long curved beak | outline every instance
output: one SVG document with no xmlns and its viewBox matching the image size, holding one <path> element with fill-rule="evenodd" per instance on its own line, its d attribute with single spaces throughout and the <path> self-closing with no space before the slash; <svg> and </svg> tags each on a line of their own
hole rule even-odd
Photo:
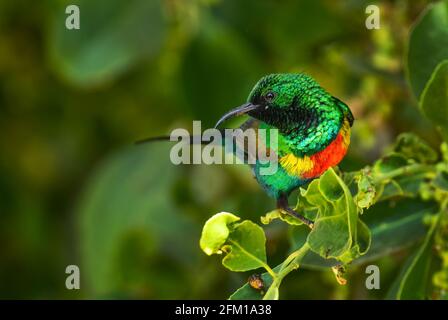
<svg viewBox="0 0 448 320">
<path fill-rule="evenodd" d="M 245 114 L 260 107 L 260 105 L 255 105 L 251 103 L 247 103 L 231 110 L 222 116 L 218 121 L 215 126 L 215 128 L 219 127 L 220 124 L 231 118 Z"/>
</svg>

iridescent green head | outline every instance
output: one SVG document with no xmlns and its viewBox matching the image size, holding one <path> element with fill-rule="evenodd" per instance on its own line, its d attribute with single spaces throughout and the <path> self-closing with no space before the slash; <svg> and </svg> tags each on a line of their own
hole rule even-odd
<svg viewBox="0 0 448 320">
<path fill-rule="evenodd" d="M 232 110 L 221 118 L 217 125 L 231 117 L 243 114 L 247 114 L 270 125 L 280 129 L 282 131 L 287 131 L 301 127 L 309 127 L 315 124 L 319 121 L 331 121 L 340 122 L 345 115 L 352 124 L 353 117 L 348 107 L 339 100 L 333 97 L 322 88 L 316 81 L 306 74 L 272 74 L 266 76 L 259 80 L 252 90 L 245 105 Z"/>
<path fill-rule="evenodd" d="M 271 74 L 260 79 L 250 93 L 247 103 L 230 111 L 219 120 L 216 126 L 220 125 L 223 121 L 238 115 L 247 114 L 273 127 L 278 128 L 280 133 L 292 144 L 298 145 L 298 153 L 308 154 L 320 149 L 335 138 L 345 118 L 352 126 L 353 116 L 347 105 L 327 92 L 314 80 L 310 76 L 303 74 Z"/>
<path fill-rule="evenodd" d="M 306 94 L 309 89 L 320 89 L 319 84 L 310 77 L 304 74 L 272 74 L 261 78 L 254 87 L 248 97 L 248 102 L 257 105 L 263 105 L 278 111 L 290 108 L 297 104 L 302 96 Z"/>
</svg>

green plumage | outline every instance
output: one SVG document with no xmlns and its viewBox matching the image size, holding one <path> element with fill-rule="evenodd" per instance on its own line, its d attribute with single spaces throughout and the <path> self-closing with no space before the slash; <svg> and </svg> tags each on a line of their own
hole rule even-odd
<svg viewBox="0 0 448 320">
<path fill-rule="evenodd" d="M 307 183 L 320 175 L 331 166 L 337 165 L 344 156 L 349 143 L 350 127 L 354 120 L 351 112 L 347 105 L 327 92 L 315 81 L 310 77 L 304 74 L 273 74 L 264 77 L 256 84 L 249 95 L 247 103 L 231 110 L 219 119 L 215 127 L 219 127 L 221 123 L 233 117 L 246 114 L 252 117 L 242 125 L 241 129 L 245 130 L 249 128 L 260 129 L 276 129 L 278 140 L 276 145 L 269 143 L 269 130 L 266 131 L 267 137 L 266 145 L 270 152 L 275 152 L 278 157 L 277 169 L 274 173 L 263 175 L 260 170 L 264 167 L 270 167 L 270 163 L 262 164 L 260 159 L 255 155 L 249 155 L 256 158 L 256 163 L 251 165 L 256 179 L 266 192 L 277 200 L 277 207 L 296 217 L 309 226 L 313 227 L 313 222 L 296 212 L 288 206 L 287 198 L 291 191 Z M 248 157 L 250 150 L 242 150 L 243 146 L 237 146 L 237 154 L 244 153 Z M 160 137 L 144 140 L 146 141 L 169 140 L 169 137 Z M 192 144 L 197 143 L 194 138 L 189 140 Z M 226 145 L 226 138 L 222 142 Z"/>
<path fill-rule="evenodd" d="M 324 149 L 337 137 L 345 118 L 349 121 L 351 126 L 353 117 L 348 107 L 342 102 L 328 93 L 315 81 L 310 77 L 304 74 L 273 74 L 263 77 L 253 88 L 248 98 L 248 103 L 260 106 L 260 107 L 246 113 L 258 120 L 252 125 L 257 127 L 266 129 L 273 128 L 278 129 L 278 147 L 275 151 L 280 158 L 291 153 L 298 157 L 311 156 Z M 255 177 L 268 194 L 277 199 L 312 180 L 296 175 L 291 175 L 280 165 L 278 171 L 272 175 L 261 175 L 259 170 L 262 165 L 258 161 L 253 168 Z"/>
<path fill-rule="evenodd" d="M 348 107 L 342 102 L 328 93 L 312 78 L 304 74 L 274 74 L 263 77 L 255 86 L 248 97 L 248 102 L 256 104 L 266 104 L 269 109 L 262 112 L 249 114 L 263 121 L 260 127 L 267 128 L 279 128 L 279 145 L 283 146 L 280 151 L 282 155 L 291 152 L 298 156 L 311 155 L 325 148 L 336 136 L 341 126 L 344 115 L 353 123 L 353 117 Z M 273 101 L 266 103 L 262 98 L 269 92 L 274 92 L 276 97 Z"/>
</svg>

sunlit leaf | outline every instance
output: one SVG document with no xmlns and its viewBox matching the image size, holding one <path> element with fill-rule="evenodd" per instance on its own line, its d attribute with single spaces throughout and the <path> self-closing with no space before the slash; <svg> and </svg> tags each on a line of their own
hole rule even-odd
<svg viewBox="0 0 448 320">
<path fill-rule="evenodd" d="M 233 271 L 246 271 L 258 268 L 263 267 L 263 263 L 266 263 L 266 255 L 265 244 L 266 240 L 263 229 L 251 221 L 245 220 L 237 225 L 234 230 L 230 234 L 224 250 L 228 252 L 222 262 L 224 266 Z"/>
<path fill-rule="evenodd" d="M 279 219 L 291 225 L 299 225 L 303 224 L 301 221 L 294 217 L 290 215 L 283 213 L 279 210 L 274 210 L 270 212 L 269 212 L 260 218 L 262 223 L 264 224 L 268 224 L 272 222 L 273 220 L 278 219 Z"/>
<path fill-rule="evenodd" d="M 225 212 L 221 212 L 211 217 L 205 224 L 202 231 L 202 235 L 200 241 L 200 246 L 203 251 L 208 255 L 215 254 L 221 251 L 222 247 L 228 239 L 230 231 L 229 229 L 229 225 L 236 221 L 240 220 L 240 218 L 230 213 Z"/>
<path fill-rule="evenodd" d="M 266 263 L 266 255 L 265 244 L 266 240 L 264 232 L 262 228 L 249 220 L 238 222 L 239 218 L 233 214 L 227 213 L 218 213 L 208 220 L 204 227 L 200 241 L 200 245 L 203 251 L 209 255 L 216 253 L 224 253 L 225 255 L 222 262 L 225 267 L 233 271 L 246 271 L 263 267 Z"/>
<path fill-rule="evenodd" d="M 307 190 L 301 194 L 312 204 L 319 208 L 318 214 L 314 227 L 309 234 L 307 241 L 313 251 L 325 258 L 333 258 L 346 263 L 363 254 L 367 251 L 370 244 L 370 233 L 363 223 L 358 221 L 358 212 L 351 194 L 346 185 L 336 174 L 331 168 L 319 179 L 312 182 Z"/>
</svg>

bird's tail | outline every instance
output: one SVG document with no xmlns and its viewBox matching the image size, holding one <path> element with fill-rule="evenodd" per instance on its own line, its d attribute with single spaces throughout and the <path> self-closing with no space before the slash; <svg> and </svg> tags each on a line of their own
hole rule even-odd
<svg viewBox="0 0 448 320">
<path fill-rule="evenodd" d="M 219 130 L 221 134 L 221 138 L 220 142 L 203 140 L 203 137 L 200 135 L 186 136 L 177 136 L 172 140 L 170 136 L 166 135 L 162 136 L 156 136 L 142 139 L 135 142 L 136 145 L 140 145 L 145 144 L 159 142 L 177 142 L 188 141 L 189 145 L 212 145 L 219 146 L 223 147 L 226 153 L 233 154 L 237 158 L 243 163 L 249 164 L 249 154 L 246 147 L 245 147 L 244 143 L 235 138 L 228 139 L 225 134 L 225 130 Z M 230 143 L 228 142 L 233 142 L 232 149 L 226 147 L 226 143 Z"/>
<path fill-rule="evenodd" d="M 196 144 L 202 144 L 207 145 L 205 144 L 209 144 L 212 142 L 202 140 L 202 136 L 177 136 L 176 140 L 171 140 L 171 136 L 154 136 L 156 137 L 143 138 L 145 139 L 138 140 L 134 143 L 137 145 L 162 141 L 168 141 L 175 142 L 180 140 L 181 137 L 181 141 L 184 141 L 188 139 L 191 145 Z M 222 135 L 223 137 L 223 133 L 221 133 Z"/>
</svg>

